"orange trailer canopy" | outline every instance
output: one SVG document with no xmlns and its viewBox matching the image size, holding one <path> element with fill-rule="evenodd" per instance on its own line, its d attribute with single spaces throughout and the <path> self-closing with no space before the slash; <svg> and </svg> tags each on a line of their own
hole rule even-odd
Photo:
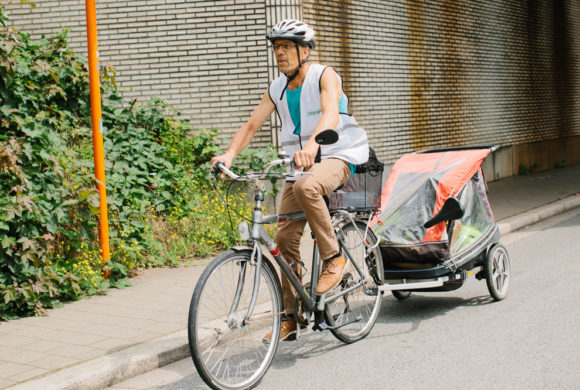
<svg viewBox="0 0 580 390">
<path fill-rule="evenodd" d="M 450 150 L 408 154 L 399 159 L 393 167 L 381 193 L 381 212 L 372 220 L 372 227 L 380 238 L 384 256 L 397 257 L 396 262 L 407 261 L 421 263 L 429 262 L 434 263 L 442 261 L 449 253 L 449 227 L 444 221 L 426 230 L 422 225 L 438 212 L 449 197 L 458 197 L 467 214 L 462 219 L 461 225 L 473 233 L 493 225 L 493 216 L 487 199 L 481 166 L 482 162 L 490 152 L 489 148 L 484 149 Z"/>
</svg>

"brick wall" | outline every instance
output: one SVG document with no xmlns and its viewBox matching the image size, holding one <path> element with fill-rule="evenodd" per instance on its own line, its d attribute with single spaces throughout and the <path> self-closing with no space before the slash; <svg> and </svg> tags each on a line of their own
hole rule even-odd
<svg viewBox="0 0 580 390">
<path fill-rule="evenodd" d="M 386 163 L 392 162 L 404 153 L 423 148 L 472 144 L 497 144 L 506 147 L 580 137 L 580 4 L 572 0 L 530 0 L 526 2 L 497 0 L 429 1 L 395 0 L 263 0 L 221 0 L 209 1 L 163 0 L 132 1 L 98 0 L 97 5 L 100 59 L 118 68 L 117 81 L 129 97 L 161 97 L 178 107 L 191 120 L 193 128 L 218 128 L 222 130 L 224 145 L 259 100 L 268 83 L 277 73 L 263 36 L 274 22 L 288 16 L 302 17 L 316 28 L 318 45 L 312 60 L 333 65 L 343 76 L 353 114 L 369 134 L 372 144 Z M 8 14 L 19 28 L 36 36 L 57 31 L 64 26 L 71 27 L 70 42 L 78 52 L 86 53 L 84 2 L 36 0 L 36 9 L 15 2 L 7 7 Z M 276 138 L 275 119 L 261 130 L 253 146 L 265 144 Z"/>
<path fill-rule="evenodd" d="M 150 97 L 160 97 L 180 109 L 184 116 L 191 120 L 192 128 L 217 128 L 223 131 L 224 144 L 228 143 L 233 133 L 250 114 L 268 85 L 266 31 L 266 11 L 263 3 L 250 0 L 190 1 L 182 0 L 148 0 L 138 1 L 98 0 L 97 5 L 99 61 L 110 64 L 117 70 L 116 78 L 126 97 L 144 100 Z M 37 8 L 15 2 L 7 7 L 7 12 L 14 25 L 36 37 L 60 31 L 64 27 L 70 27 L 70 44 L 76 52 L 87 55 L 85 1 L 56 1 L 36 0 Z M 269 143 L 271 139 L 269 126 L 257 134 L 255 145 Z"/>
<path fill-rule="evenodd" d="M 431 1 L 357 0 L 341 1 L 303 0 L 304 19 L 315 26 L 320 44 L 317 59 L 321 62 L 334 64 L 345 80 L 345 87 L 351 99 L 351 110 L 370 135 L 372 143 L 385 160 L 391 162 L 404 153 L 424 148 L 476 144 L 495 144 L 506 146 L 580 135 L 580 46 L 580 6 L 574 1 L 539 1 L 517 2 L 498 0 Z"/>
</svg>

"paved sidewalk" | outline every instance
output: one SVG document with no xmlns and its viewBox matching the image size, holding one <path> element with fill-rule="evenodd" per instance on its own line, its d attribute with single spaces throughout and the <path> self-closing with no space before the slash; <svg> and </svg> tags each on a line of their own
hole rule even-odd
<svg viewBox="0 0 580 390">
<path fill-rule="evenodd" d="M 150 270 L 130 281 L 134 286 L 120 290 L 111 290 L 107 295 L 85 298 L 50 311 L 46 316 L 21 319 L 0 323 L 0 388 L 23 389 L 101 389 L 169 363 L 188 356 L 186 325 L 190 297 L 204 266 L 188 266 L 176 268 Z M 580 207 L 580 163 L 561 169 L 556 169 L 529 176 L 516 176 L 489 183 L 489 201 L 503 235 L 527 225 L 576 207 Z"/>
<path fill-rule="evenodd" d="M 57 373 L 36 383 L 25 384 L 23 388 L 37 389 L 84 388 L 102 388 L 118 379 L 127 378 L 144 370 L 156 368 L 159 363 L 168 362 L 187 356 L 185 329 L 187 320 L 189 301 L 197 280 L 204 266 L 185 267 L 148 270 L 141 276 L 130 280 L 134 286 L 119 290 L 113 289 L 105 296 L 88 297 L 49 311 L 47 316 L 26 318 L 0 323 L 0 389 L 43 375 Z M 68 371 L 60 371 L 68 367 Z"/>
</svg>

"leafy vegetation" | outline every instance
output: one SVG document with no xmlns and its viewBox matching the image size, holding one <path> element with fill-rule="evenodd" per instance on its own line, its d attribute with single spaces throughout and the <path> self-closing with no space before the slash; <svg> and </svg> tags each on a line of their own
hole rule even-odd
<svg viewBox="0 0 580 390">
<path fill-rule="evenodd" d="M 202 130 L 192 135 L 189 123 L 179 117 L 179 113 L 159 100 L 152 100 L 143 104 L 124 100 L 115 86 L 113 69 L 102 67 L 101 79 L 111 251 L 110 280 L 103 279 L 96 226 L 99 213 L 99 199 L 94 176 L 87 63 L 67 49 L 66 32 L 33 43 L 29 36 L 9 27 L 0 3 L 0 320 L 39 313 L 67 299 L 78 299 L 81 295 L 101 293 L 111 286 L 123 287 L 127 276 L 143 267 L 175 264 L 211 254 L 234 243 L 235 239 L 224 205 L 216 199 L 207 182 L 208 161 L 218 150 L 216 130 Z M 273 157 L 272 149 L 246 154 L 243 159 L 250 168 L 258 168 Z M 248 206 L 242 191 L 232 196 L 234 206 L 241 211 Z"/>
</svg>

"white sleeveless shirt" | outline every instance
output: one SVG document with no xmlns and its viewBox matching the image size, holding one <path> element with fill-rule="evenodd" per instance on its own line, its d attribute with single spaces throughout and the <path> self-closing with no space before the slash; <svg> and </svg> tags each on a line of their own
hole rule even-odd
<svg viewBox="0 0 580 390">
<path fill-rule="evenodd" d="M 304 146 L 312 135 L 322 116 L 321 105 L 321 92 L 320 81 L 326 66 L 311 63 L 301 89 L 300 101 L 301 132 L 298 136 L 294 134 L 295 127 L 292 120 L 288 106 L 286 92 L 280 100 L 280 96 L 287 84 L 287 78 L 284 74 L 271 83 L 268 90 L 270 98 L 275 105 L 279 117 L 281 121 L 281 137 L 282 149 L 291 157 Z M 357 123 L 353 117 L 345 113 L 339 113 L 339 122 L 335 129 L 339 135 L 339 140 L 334 144 L 321 146 L 321 158 L 337 158 L 355 165 L 364 163 L 368 160 L 369 148 L 366 133 Z M 342 79 L 338 76 L 340 85 L 342 89 Z"/>
</svg>

